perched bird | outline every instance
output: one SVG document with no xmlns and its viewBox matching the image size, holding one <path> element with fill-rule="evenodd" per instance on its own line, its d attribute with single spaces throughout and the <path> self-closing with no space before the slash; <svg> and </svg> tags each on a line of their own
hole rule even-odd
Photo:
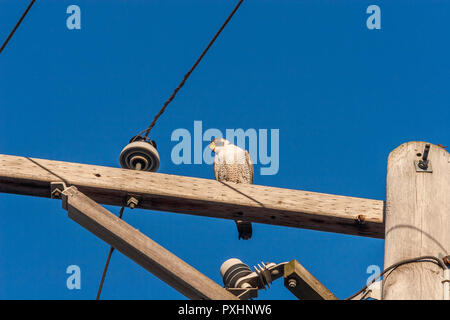
<svg viewBox="0 0 450 320">
<path fill-rule="evenodd" d="M 223 138 L 216 138 L 210 143 L 209 148 L 215 153 L 214 162 L 214 173 L 217 181 L 239 183 L 252 184 L 254 172 L 253 165 L 249 152 L 231 143 L 227 140 Z M 235 220 L 238 229 L 239 239 L 249 240 L 252 235 L 252 225 L 250 222 L 239 220 Z"/>
</svg>

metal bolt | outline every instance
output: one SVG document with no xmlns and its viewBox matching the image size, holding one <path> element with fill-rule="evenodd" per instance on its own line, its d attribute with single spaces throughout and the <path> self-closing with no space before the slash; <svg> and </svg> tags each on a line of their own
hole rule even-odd
<svg viewBox="0 0 450 320">
<path fill-rule="evenodd" d="M 135 170 L 142 170 L 142 164 L 139 162 L 137 162 L 135 166 Z"/>
<path fill-rule="evenodd" d="M 134 197 L 129 197 L 127 201 L 127 206 L 132 209 L 134 209 L 139 203 L 139 201 Z"/>
<path fill-rule="evenodd" d="M 60 198 L 61 196 L 61 190 L 59 189 L 55 189 L 54 191 L 53 189 L 52 196 L 54 198 Z"/>
<path fill-rule="evenodd" d="M 428 167 L 428 161 L 420 160 L 418 164 L 419 168 L 424 169 L 422 170 L 426 170 Z"/>
<path fill-rule="evenodd" d="M 444 264 L 448 267 L 450 268 L 450 256 L 445 256 L 443 259 Z"/>
<path fill-rule="evenodd" d="M 289 279 L 288 282 L 288 286 L 291 288 L 295 288 L 297 286 L 297 282 L 296 279 Z"/>
<path fill-rule="evenodd" d="M 422 158 L 419 162 L 418 165 L 422 170 L 426 170 L 428 167 L 428 157 L 430 148 L 430 144 L 426 144 L 424 150 Z"/>
<path fill-rule="evenodd" d="M 63 182 L 52 182 L 50 183 L 51 197 L 53 199 L 61 199 L 63 191 L 66 189 L 66 184 Z"/>
<path fill-rule="evenodd" d="M 361 214 L 357 216 L 357 220 L 358 224 L 362 225 L 365 224 L 365 219 L 366 219 L 365 215 Z"/>
</svg>

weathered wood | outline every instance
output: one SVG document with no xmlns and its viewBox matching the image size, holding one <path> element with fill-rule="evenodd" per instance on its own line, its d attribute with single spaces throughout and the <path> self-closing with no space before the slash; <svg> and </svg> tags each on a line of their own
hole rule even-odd
<svg viewBox="0 0 450 320">
<path fill-rule="evenodd" d="M 442 148 L 432 144 L 428 158 L 431 162 L 433 173 L 417 172 L 413 161 L 422 159 L 418 154 L 423 154 L 426 142 L 409 142 L 392 151 L 388 159 L 386 213 L 385 268 L 401 260 L 429 255 L 441 258 L 450 253 L 450 154 Z M 421 262 L 405 265 L 396 269 L 384 279 L 383 288 L 383 299 L 443 299 L 443 270 L 433 263 L 427 262 Z"/>
<path fill-rule="evenodd" d="M 284 283 L 285 287 L 289 289 L 298 299 L 303 300 L 338 300 L 336 296 L 331 292 L 297 261 L 296 260 L 292 260 L 284 266 Z"/>
<path fill-rule="evenodd" d="M 121 252 L 178 291 L 190 299 L 227 300 L 238 300 L 235 296 L 179 258 L 113 214 L 79 191 L 74 187 L 69 187 L 62 193 L 63 206 L 68 212 L 70 218 Z"/>
<path fill-rule="evenodd" d="M 50 182 L 62 181 L 68 185 L 74 185 L 82 192 L 100 204 L 123 205 L 128 195 L 133 195 L 140 199 L 139 208 L 182 213 L 235 220 L 239 219 L 253 222 L 310 229 L 378 238 L 384 238 L 383 210 L 384 201 L 302 191 L 255 185 L 224 183 L 213 180 L 98 166 L 4 155 L 0 155 L 0 192 L 46 197 L 50 197 Z"/>
</svg>

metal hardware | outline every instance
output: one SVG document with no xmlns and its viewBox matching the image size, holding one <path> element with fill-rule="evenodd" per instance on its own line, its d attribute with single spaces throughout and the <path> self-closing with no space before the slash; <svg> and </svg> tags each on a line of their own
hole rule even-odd
<svg viewBox="0 0 450 320">
<path fill-rule="evenodd" d="M 357 224 L 362 225 L 364 225 L 366 221 L 366 216 L 362 214 L 361 214 L 359 215 L 358 215 L 356 220 Z"/>
<path fill-rule="evenodd" d="M 291 288 L 295 288 L 297 285 L 297 280 L 295 279 L 289 279 L 288 282 L 288 286 Z"/>
<path fill-rule="evenodd" d="M 120 163 L 122 168 L 136 170 L 156 172 L 158 170 L 160 163 L 160 158 L 154 141 L 142 138 L 143 137 L 133 137 L 128 145 L 123 148 L 120 155 Z"/>
<path fill-rule="evenodd" d="M 256 297 L 258 290 L 269 288 L 273 281 L 283 277 L 285 287 L 299 299 L 310 300 L 337 300 L 337 298 L 305 269 L 295 260 L 290 261 L 277 264 L 273 263 L 266 263 L 262 262 L 253 268 L 255 271 L 251 272 L 251 268 L 238 259 L 233 258 L 224 262 L 220 269 L 220 273 L 223 278 L 226 289 L 242 300 L 250 299 Z"/>
<path fill-rule="evenodd" d="M 139 203 L 139 200 L 136 198 L 132 196 L 129 196 L 127 200 L 127 205 L 130 209 L 134 209 Z"/>
<path fill-rule="evenodd" d="M 450 256 L 446 255 L 448 256 L 443 257 L 443 261 L 445 265 L 449 268 L 450 268 Z"/>
<path fill-rule="evenodd" d="M 283 270 L 285 263 L 276 264 L 274 263 L 266 263 L 262 262 L 254 267 L 255 271 L 251 272 L 251 269 L 240 260 L 238 259 L 229 259 L 223 263 L 220 271 L 224 281 L 227 290 L 232 293 L 240 299 L 245 300 L 257 297 L 257 290 L 268 288 L 273 281 L 283 276 Z"/>
<path fill-rule="evenodd" d="M 418 161 L 414 161 L 416 169 L 416 172 L 425 172 L 432 173 L 431 161 L 429 160 L 428 159 L 429 152 L 430 148 L 430 144 L 426 144 L 425 147 L 422 157 L 422 159 Z"/>
<path fill-rule="evenodd" d="M 61 199 L 62 193 L 67 187 L 65 183 L 63 182 L 51 182 L 50 184 L 51 194 L 51 198 L 54 199 Z"/>
</svg>

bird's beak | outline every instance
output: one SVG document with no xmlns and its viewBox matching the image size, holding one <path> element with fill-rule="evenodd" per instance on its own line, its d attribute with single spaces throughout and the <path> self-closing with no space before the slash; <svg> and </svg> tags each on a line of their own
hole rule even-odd
<svg viewBox="0 0 450 320">
<path fill-rule="evenodd" d="M 214 142 L 211 142 L 208 147 L 214 152 L 215 148 L 216 147 Z"/>
</svg>

